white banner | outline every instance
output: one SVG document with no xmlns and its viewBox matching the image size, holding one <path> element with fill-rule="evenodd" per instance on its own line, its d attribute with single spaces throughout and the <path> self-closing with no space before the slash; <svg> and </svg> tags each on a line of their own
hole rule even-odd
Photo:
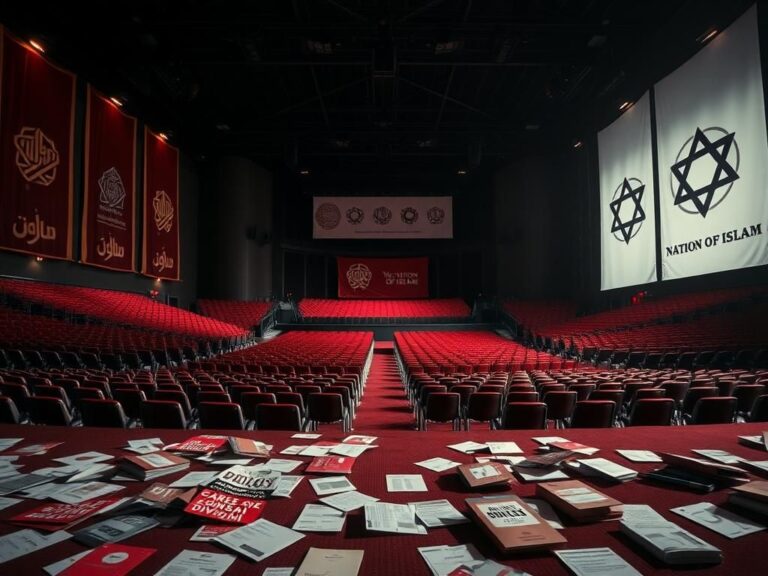
<svg viewBox="0 0 768 576">
<path fill-rule="evenodd" d="M 618 119 L 598 134 L 601 231 L 601 290 L 606 290 L 648 283 L 656 280 L 656 243 L 651 131 L 650 100 L 647 92 Z"/>
<path fill-rule="evenodd" d="M 768 264 L 768 245 L 765 231 L 768 214 L 768 150 L 756 11 L 754 6 L 689 61 L 656 85 L 655 89 L 660 187 L 662 273 L 665 280 Z"/>
<path fill-rule="evenodd" d="M 453 237 L 452 197 L 316 197 L 313 204 L 313 239 L 440 239 Z"/>
</svg>

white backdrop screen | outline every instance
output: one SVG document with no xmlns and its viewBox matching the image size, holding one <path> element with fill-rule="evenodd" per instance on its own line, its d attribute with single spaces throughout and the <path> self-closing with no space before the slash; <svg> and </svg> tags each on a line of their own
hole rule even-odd
<svg viewBox="0 0 768 576">
<path fill-rule="evenodd" d="M 658 145 L 661 233 L 662 277 L 666 280 L 768 264 L 768 243 L 766 239 L 766 220 L 768 216 L 768 146 L 759 51 L 756 10 L 754 6 L 691 59 L 656 85 L 655 92 Z"/>
<path fill-rule="evenodd" d="M 601 230 L 601 291 L 652 282 L 656 280 L 656 244 L 651 132 L 650 100 L 647 93 L 611 125 L 598 133 Z"/>
</svg>

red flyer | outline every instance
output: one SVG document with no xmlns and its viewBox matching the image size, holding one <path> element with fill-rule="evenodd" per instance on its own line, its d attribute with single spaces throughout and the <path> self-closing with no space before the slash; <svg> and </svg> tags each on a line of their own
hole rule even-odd
<svg viewBox="0 0 768 576">
<path fill-rule="evenodd" d="M 128 573 L 154 553 L 157 549 L 145 548 L 116 544 L 105 544 L 93 550 L 88 554 L 60 573 L 59 576 L 123 576 Z"/>
<path fill-rule="evenodd" d="M 266 504 L 265 500 L 260 500 L 232 495 L 221 491 L 203 488 L 183 510 L 187 513 L 226 523 L 248 524 L 258 519 L 262 514 Z"/>
<path fill-rule="evenodd" d="M 9 521 L 45 531 L 54 531 L 68 528 L 81 521 L 124 499 L 121 498 L 106 498 L 104 499 L 95 499 L 76 504 L 66 504 L 62 503 L 46 504 L 13 517 Z"/>
<path fill-rule="evenodd" d="M 228 437 L 215 435 L 199 435 L 187 439 L 179 443 L 170 445 L 163 449 L 176 452 L 198 453 L 204 454 L 222 451 L 228 443 Z"/>
<path fill-rule="evenodd" d="M 333 474 L 347 474 L 351 473 L 353 465 L 355 461 L 355 457 L 333 456 L 319 456 L 314 458 L 312 462 L 307 467 L 305 471 L 308 473 Z"/>
</svg>

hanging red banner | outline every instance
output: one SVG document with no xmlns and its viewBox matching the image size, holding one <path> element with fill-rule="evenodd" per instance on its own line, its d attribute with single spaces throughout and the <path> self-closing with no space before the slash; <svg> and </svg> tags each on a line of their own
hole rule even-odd
<svg viewBox="0 0 768 576">
<path fill-rule="evenodd" d="M 145 128 L 144 147 L 144 209 L 142 274 L 158 278 L 172 280 L 180 280 L 179 205 L 179 151 L 158 135 Z"/>
<path fill-rule="evenodd" d="M 87 96 L 86 123 L 85 135 L 84 198 L 81 246 L 83 263 L 119 271 L 134 271 L 134 260 L 136 140 L 137 123 L 135 118 L 123 114 L 114 103 L 99 94 L 89 85 Z"/>
<path fill-rule="evenodd" d="M 73 170 L 72 166 L 75 102 L 75 76 L 49 63 L 37 52 L 0 29 L 2 36 L 2 97 L 0 101 L 0 205 L 0 248 L 51 258 L 72 259 Z"/>
<path fill-rule="evenodd" d="M 429 297 L 428 280 L 428 258 L 360 258 L 338 257 L 338 298 L 394 299 L 404 299 L 425 298 Z"/>
</svg>

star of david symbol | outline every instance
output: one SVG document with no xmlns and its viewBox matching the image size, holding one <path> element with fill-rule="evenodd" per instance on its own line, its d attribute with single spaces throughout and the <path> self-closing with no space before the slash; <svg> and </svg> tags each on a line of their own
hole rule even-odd
<svg viewBox="0 0 768 576">
<path fill-rule="evenodd" d="M 737 171 L 740 160 L 738 146 L 734 140 L 735 132 L 729 133 L 721 128 L 711 128 L 704 131 L 697 127 L 695 135 L 689 140 L 690 144 L 687 157 L 680 159 L 688 142 L 682 147 L 678 155 L 678 160 L 671 168 L 672 175 L 677 179 L 678 185 L 675 192 L 673 180 L 674 204 L 689 213 L 699 213 L 702 217 L 706 217 L 709 211 L 723 201 L 730 191 L 733 182 L 739 178 Z M 716 164 L 715 170 L 709 183 L 695 189 L 689 181 L 692 168 L 696 161 L 709 156 Z M 736 167 L 732 166 L 728 158 L 732 145 L 736 154 Z M 724 134 L 719 138 L 713 141 L 709 139 L 706 133 L 711 131 Z M 729 186 L 719 199 L 713 204 L 716 191 L 725 186 Z M 682 205 L 689 202 L 693 204 L 696 210 L 687 209 Z"/>
<path fill-rule="evenodd" d="M 614 217 L 611 228 L 611 233 L 619 239 L 624 241 L 627 244 L 639 231 L 640 227 L 646 216 L 642 206 L 642 200 L 644 192 L 645 184 L 634 178 L 629 179 L 625 178 L 617 191 L 614 195 L 615 199 L 610 202 L 609 206 Z M 624 202 L 634 202 L 634 208 L 632 218 L 625 222 L 621 220 L 621 209 Z M 637 184 L 633 189 L 631 181 Z M 621 238 L 617 237 L 617 232 L 621 234 Z"/>
</svg>

